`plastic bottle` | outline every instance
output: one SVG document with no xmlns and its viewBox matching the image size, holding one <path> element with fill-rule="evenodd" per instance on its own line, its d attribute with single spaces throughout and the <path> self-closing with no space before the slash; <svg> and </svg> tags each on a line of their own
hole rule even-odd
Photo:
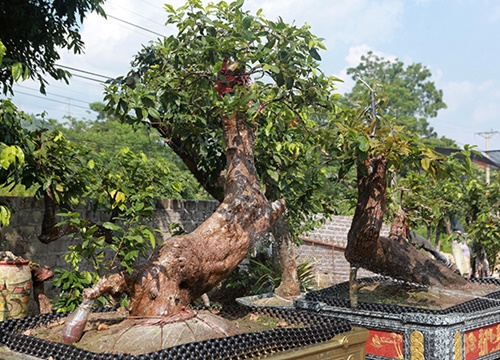
<svg viewBox="0 0 500 360">
<path fill-rule="evenodd" d="M 64 344 L 70 345 L 79 341 L 82 336 L 93 305 L 93 300 L 84 300 L 79 306 L 66 320 L 64 327 L 63 327 L 61 339 Z"/>
</svg>

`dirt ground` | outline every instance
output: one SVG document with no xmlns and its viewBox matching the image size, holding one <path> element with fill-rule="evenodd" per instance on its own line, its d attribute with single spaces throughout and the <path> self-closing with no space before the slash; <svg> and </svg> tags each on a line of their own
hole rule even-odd
<svg viewBox="0 0 500 360">
<path fill-rule="evenodd" d="M 104 313 L 93 313 L 90 317 L 81 340 L 74 345 L 82 349 L 98 353 L 107 352 L 127 353 L 135 355 L 158 351 L 164 348 L 185 343 L 205 340 L 213 338 L 235 335 L 240 333 L 259 332 L 282 327 L 292 327 L 286 321 L 255 313 L 250 313 L 241 317 L 231 317 L 225 314 L 217 314 L 207 311 L 198 311 L 193 313 L 191 318 L 177 322 L 172 322 L 167 318 L 136 318 L 128 317 L 128 312 L 124 310 Z M 59 342 L 65 319 L 61 319 L 44 326 L 27 331 L 23 334 L 41 338 L 48 341 Z"/>
</svg>

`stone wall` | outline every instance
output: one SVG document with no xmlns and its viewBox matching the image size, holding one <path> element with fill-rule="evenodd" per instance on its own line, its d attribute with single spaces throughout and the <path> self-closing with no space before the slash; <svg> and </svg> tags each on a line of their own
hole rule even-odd
<svg viewBox="0 0 500 360">
<path fill-rule="evenodd" d="M 15 254 L 40 264 L 47 265 L 54 269 L 67 266 L 62 257 L 73 242 L 66 237 L 48 244 L 43 244 L 37 239 L 41 229 L 41 225 L 43 217 L 43 200 L 36 201 L 32 198 L 24 197 L 0 197 L 0 201 L 8 204 L 13 213 L 8 227 L 0 228 L 0 251 L 5 250 L 11 251 Z M 169 224 L 179 222 L 188 233 L 193 230 L 214 212 L 219 204 L 215 201 L 175 200 L 167 199 L 158 202 L 153 220 L 153 226 L 168 234 L 170 233 Z M 94 213 L 90 205 L 86 207 L 80 207 L 76 210 L 81 213 L 83 218 L 100 223 L 108 220 L 103 212 Z"/>
<path fill-rule="evenodd" d="M 43 244 L 38 240 L 43 216 L 43 202 L 21 197 L 1 197 L 0 202 L 8 203 L 13 212 L 10 225 L 0 229 L 0 251 L 7 250 L 39 264 L 50 266 L 53 270 L 67 267 L 63 257 L 73 240 L 66 238 L 47 244 Z M 296 250 L 300 262 L 308 260 L 313 263 L 317 276 L 317 285 L 323 287 L 348 280 L 349 274 L 349 265 L 344 256 L 344 252 L 347 241 L 347 235 L 351 222 L 351 217 L 337 216 L 328 221 L 320 228 L 302 237 L 302 245 Z M 214 212 L 219 204 L 215 201 L 176 200 L 166 199 L 158 202 L 152 225 L 169 235 L 171 223 L 179 223 L 188 232 L 193 230 Z M 101 213 L 94 214 L 89 206 L 78 209 L 84 217 L 97 222 L 107 220 Z M 370 276 L 369 272 L 360 269 L 359 276 Z M 382 231 L 387 234 L 387 227 Z"/>
</svg>

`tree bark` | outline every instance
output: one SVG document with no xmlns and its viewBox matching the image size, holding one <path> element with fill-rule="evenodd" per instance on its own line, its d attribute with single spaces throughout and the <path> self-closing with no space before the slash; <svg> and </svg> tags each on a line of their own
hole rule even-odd
<svg viewBox="0 0 500 360">
<path fill-rule="evenodd" d="M 227 174 L 225 185 L 225 198 L 213 215 L 191 233 L 166 239 L 145 264 L 135 267 L 132 274 L 124 272 L 101 279 L 96 286 L 84 292 L 84 299 L 92 300 L 105 293 L 115 296 L 126 292 L 130 298 L 130 312 L 132 316 L 165 316 L 179 312 L 193 300 L 212 289 L 215 285 L 228 276 L 245 257 L 253 244 L 268 231 L 285 209 L 284 201 L 268 202 L 258 182 L 254 162 L 254 128 L 240 112 L 223 118 L 223 127 L 226 146 Z"/>
<path fill-rule="evenodd" d="M 464 286 L 468 283 L 464 278 L 456 274 L 443 264 L 431 258 L 411 245 L 406 240 L 404 232 L 404 218 L 402 214 L 398 214 L 391 228 L 389 237 L 381 237 L 380 233 L 386 208 L 386 159 L 379 157 L 369 159 L 365 162 L 366 172 L 361 166 L 357 168 L 358 201 L 350 230 L 348 234 L 348 243 L 345 253 L 346 259 L 355 267 L 362 267 L 373 272 L 410 282 L 418 283 L 423 285 L 447 287 L 456 286 Z"/>
<path fill-rule="evenodd" d="M 289 230 L 287 220 L 282 216 L 277 220 L 272 229 L 273 237 L 277 243 L 278 257 L 279 257 L 278 261 L 280 268 L 282 271 L 281 280 L 280 284 L 274 291 L 277 296 L 288 298 L 291 297 L 296 297 L 300 295 L 300 287 L 297 274 L 297 268 L 295 256 L 293 237 Z"/>
</svg>

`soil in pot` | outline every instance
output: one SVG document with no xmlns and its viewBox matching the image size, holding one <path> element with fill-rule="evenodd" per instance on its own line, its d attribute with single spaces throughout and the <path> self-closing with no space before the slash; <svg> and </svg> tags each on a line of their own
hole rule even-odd
<svg viewBox="0 0 500 360">
<path fill-rule="evenodd" d="M 97 353 L 109 352 L 116 353 L 125 353 L 136 355 L 153 352 L 176 345 L 235 335 L 240 333 L 259 332 L 280 328 L 295 327 L 300 326 L 290 324 L 285 320 L 254 312 L 245 313 L 240 316 L 236 316 L 205 310 L 195 311 L 187 310 L 183 313 L 177 315 L 177 319 L 171 318 L 130 318 L 127 310 L 120 309 L 116 311 L 91 314 L 80 342 L 73 344 L 82 349 Z M 31 336 L 54 342 L 60 342 L 62 329 L 65 319 L 63 318 L 46 325 L 25 331 L 25 335 Z"/>
</svg>

